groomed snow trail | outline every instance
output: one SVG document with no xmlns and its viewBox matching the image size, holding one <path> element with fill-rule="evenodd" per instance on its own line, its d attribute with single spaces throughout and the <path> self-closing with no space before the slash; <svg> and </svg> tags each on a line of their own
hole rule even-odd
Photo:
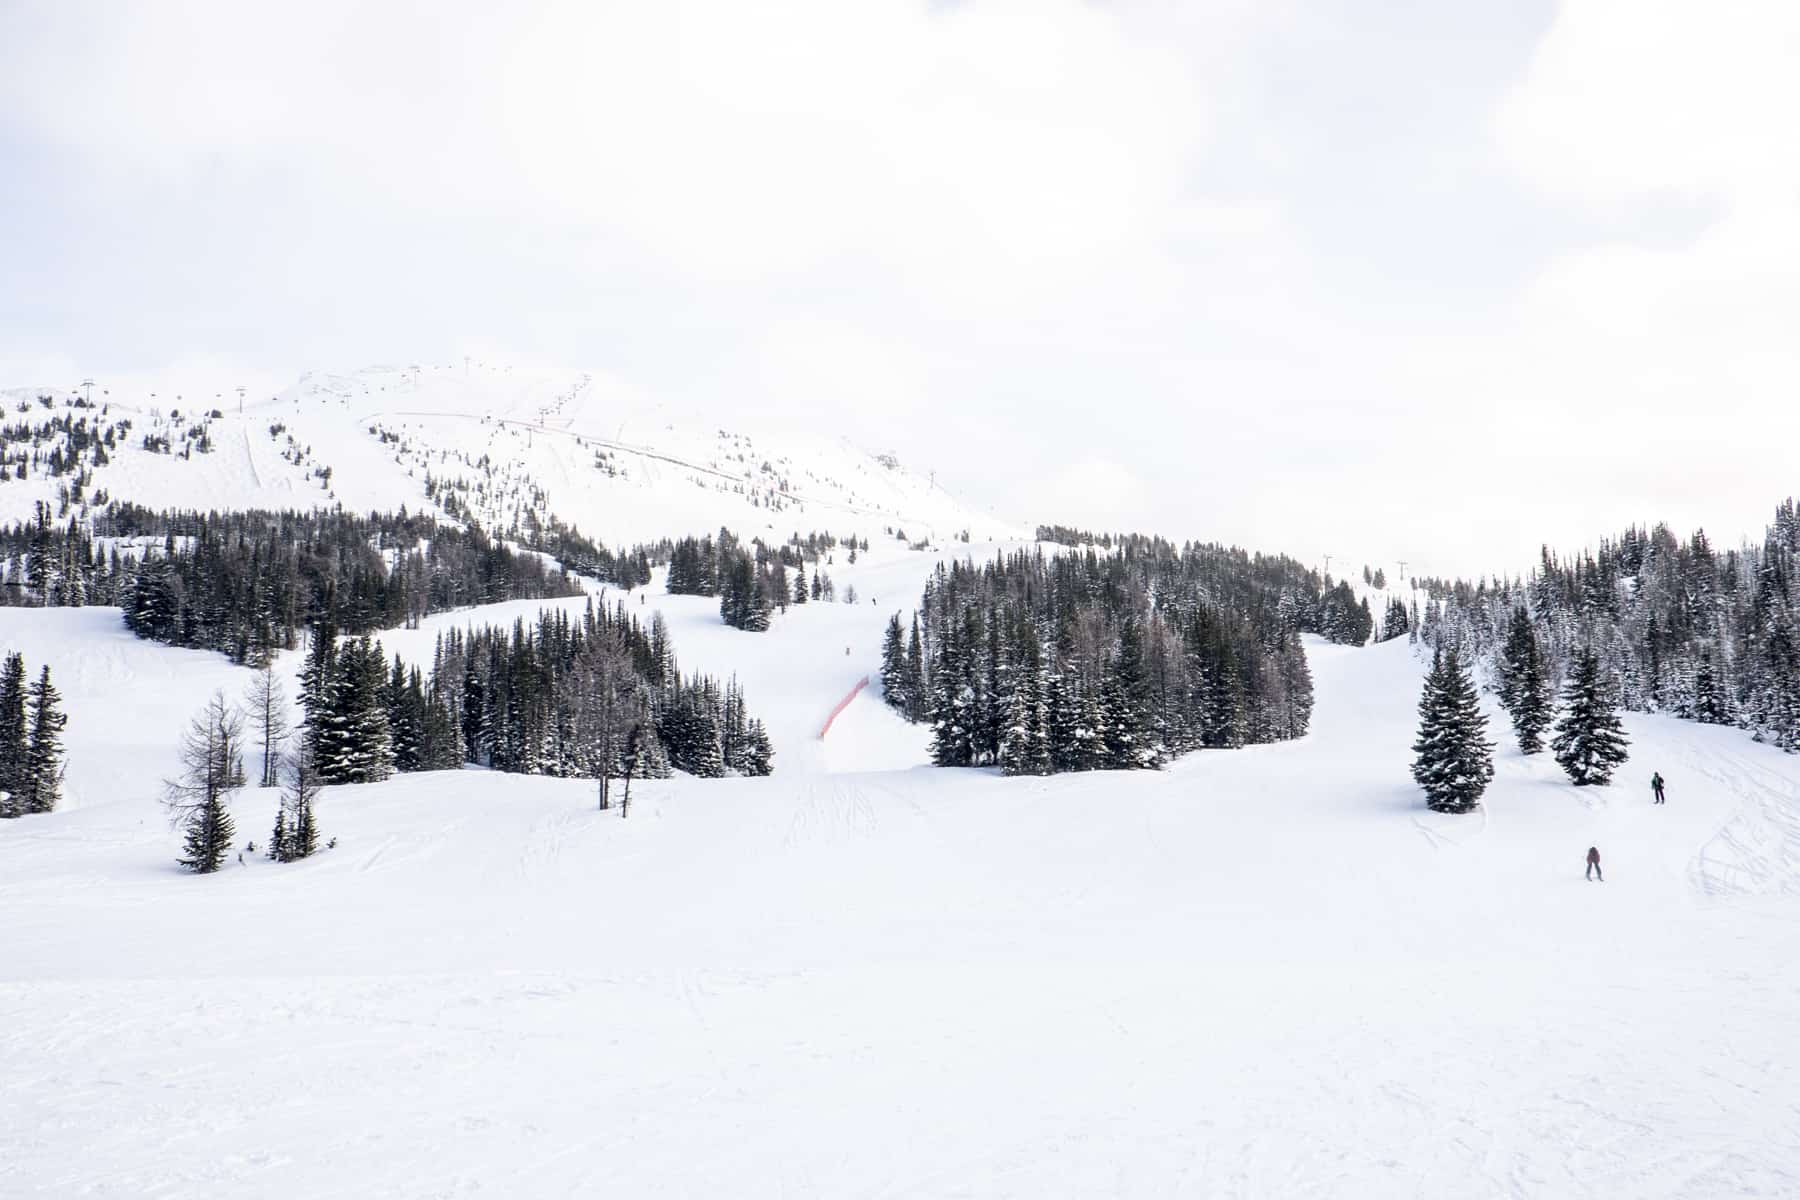
<svg viewBox="0 0 1800 1200">
<path fill-rule="evenodd" d="M 875 618 L 823 608 L 778 625 L 741 672 L 777 727 L 814 734 L 818 755 L 771 779 L 641 785 L 629 821 L 592 811 L 587 784 L 459 771 L 327 793 L 320 816 L 339 848 L 291 868 L 256 862 L 199 880 L 172 871 L 174 843 L 141 784 L 109 773 L 118 798 L 0 827 L 0 1195 L 1030 1197 L 1498 1196 L 1711 1197 L 1800 1193 L 1800 936 L 1793 861 L 1748 833 L 1792 819 L 1800 764 L 1724 730 L 1633 717 L 1634 757 L 1614 789 L 1576 791 L 1553 768 L 1504 750 L 1484 815 L 1425 814 L 1406 776 L 1420 668 L 1404 647 L 1311 647 L 1320 700 L 1314 735 L 1297 744 L 1191 757 L 1164 773 L 1019 780 L 923 768 L 843 774 L 832 741 L 915 761 L 920 744 L 866 695 L 816 744 L 819 697 L 868 665 L 843 654 L 836 622 Z M 262 841 L 274 798 L 248 792 L 239 825 Z M 685 666 L 718 670 L 714 647 L 676 631 Z M 1585 883 L 1580 864 L 1589 844 L 1602 848 L 1608 883 Z M 1650 770 L 1669 778 L 1669 806 L 1648 805 Z M 223 661 L 150 647 L 176 664 Z"/>
</svg>

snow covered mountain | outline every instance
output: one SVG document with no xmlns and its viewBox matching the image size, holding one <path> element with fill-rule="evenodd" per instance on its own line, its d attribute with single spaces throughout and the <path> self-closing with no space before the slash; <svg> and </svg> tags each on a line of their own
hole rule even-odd
<svg viewBox="0 0 1800 1200">
<path fill-rule="evenodd" d="M 349 374 L 311 373 L 270 396 L 138 384 L 1 390 L 0 457 L 9 467 L 0 483 L 0 520 L 27 519 L 44 500 L 60 515 L 108 498 L 153 508 L 287 508 L 341 505 L 353 511 L 444 508 L 505 533 L 554 516 L 609 544 L 709 532 L 724 525 L 745 538 L 819 530 L 877 536 L 892 526 L 915 540 L 945 541 L 965 532 L 982 541 L 1019 535 L 1018 528 L 974 512 L 888 455 L 872 454 L 829 437 L 706 428 L 676 422 L 654 404 L 601 385 L 588 372 L 467 363 L 453 366 L 378 367 Z"/>
</svg>

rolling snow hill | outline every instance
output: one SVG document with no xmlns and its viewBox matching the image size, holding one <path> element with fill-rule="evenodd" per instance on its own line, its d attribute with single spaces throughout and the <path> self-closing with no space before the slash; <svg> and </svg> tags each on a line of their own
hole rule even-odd
<svg viewBox="0 0 1800 1200">
<path fill-rule="evenodd" d="M 38 501 L 51 501 L 59 513 L 76 474 L 53 475 L 43 457 L 67 438 L 43 427 L 59 418 L 84 419 L 98 428 L 130 422 L 97 466 L 90 450 L 79 463 L 88 469 L 72 507 L 101 495 L 154 508 L 306 508 L 339 504 L 355 512 L 428 509 L 451 501 L 491 530 L 507 532 L 554 515 L 604 543 L 619 543 L 712 532 L 724 524 L 744 538 L 816 530 L 874 538 L 897 526 L 915 539 L 945 542 L 964 531 L 981 540 L 1020 536 L 1018 528 L 974 512 L 895 460 L 824 436 L 778 435 L 676 424 L 658 407 L 598 384 L 587 372 L 472 364 L 375 368 L 349 374 L 310 373 L 273 396 L 238 396 L 203 385 L 184 391 L 126 383 L 89 389 L 16 388 L 0 392 L 1 456 L 27 468 L 26 476 L 0 479 L 0 520 L 28 519 Z"/>
<path fill-rule="evenodd" d="M 771 779 L 642 783 L 629 820 L 596 812 L 586 783 L 458 771 L 328 791 L 319 813 L 337 848 L 290 867 L 253 859 L 209 877 L 182 876 L 154 797 L 160 752 L 193 704 L 233 671 L 219 657 L 107 637 L 103 613 L 0 610 L 0 638 L 66 679 L 81 804 L 0 827 L 0 1195 L 106 1195 L 1369 1196 L 1774 1197 L 1800 1190 L 1800 763 L 1724 729 L 1627 715 L 1634 757 L 1613 789 L 1576 791 L 1549 762 L 1502 750 L 1484 812 L 1459 819 L 1428 814 L 1406 776 L 1420 668 L 1404 640 L 1363 650 L 1309 643 L 1318 692 L 1314 731 L 1301 742 L 1186 758 L 1165 772 L 1020 779 L 920 767 L 924 741 L 865 692 L 821 746 L 811 728 L 872 650 L 882 606 L 808 605 L 764 635 L 701 634 L 698 609 L 650 590 L 643 607 L 664 605 L 685 663 L 715 671 L 732 662 L 777 734 L 781 771 Z M 856 584 L 911 598 L 932 557 L 894 548 Z M 241 829 L 262 840 L 274 797 L 248 791 L 237 804 Z M 1644 782 L 1653 768 L 1670 780 L 1669 806 L 1651 808 Z M 1586 846 L 1601 847 L 1608 881 L 1582 880 Z"/>
</svg>

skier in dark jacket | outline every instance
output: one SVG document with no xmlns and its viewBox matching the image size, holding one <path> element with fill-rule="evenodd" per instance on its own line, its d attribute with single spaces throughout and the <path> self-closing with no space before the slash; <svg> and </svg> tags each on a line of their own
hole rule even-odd
<svg viewBox="0 0 1800 1200">
<path fill-rule="evenodd" d="M 1587 877 L 1590 882 L 1597 877 L 1603 882 L 1604 880 L 1600 864 L 1600 856 L 1597 848 L 1591 846 L 1587 854 Z"/>
<path fill-rule="evenodd" d="M 1664 782 L 1663 777 L 1658 773 L 1653 773 L 1652 784 L 1654 799 L 1653 804 L 1665 804 Z"/>
</svg>

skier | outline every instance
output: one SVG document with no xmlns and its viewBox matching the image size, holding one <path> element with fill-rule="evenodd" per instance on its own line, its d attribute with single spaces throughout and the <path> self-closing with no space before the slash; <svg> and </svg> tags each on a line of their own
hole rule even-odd
<svg viewBox="0 0 1800 1200">
<path fill-rule="evenodd" d="M 1656 771 L 1653 775 L 1651 783 L 1654 797 L 1653 804 L 1665 804 L 1664 780 L 1660 773 Z"/>
<path fill-rule="evenodd" d="M 1587 877 L 1590 882 L 1597 877 L 1603 882 L 1604 878 L 1601 872 L 1600 857 L 1597 847 L 1591 847 L 1587 853 Z"/>
</svg>

